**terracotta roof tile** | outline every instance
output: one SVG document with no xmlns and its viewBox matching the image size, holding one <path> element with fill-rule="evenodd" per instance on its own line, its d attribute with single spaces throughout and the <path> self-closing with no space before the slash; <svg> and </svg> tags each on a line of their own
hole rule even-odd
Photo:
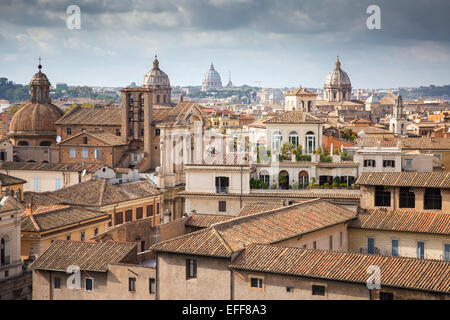
<svg viewBox="0 0 450 320">
<path fill-rule="evenodd" d="M 392 172 L 388 173 L 374 172 L 369 173 L 362 173 L 354 184 L 361 185 L 396 186 L 440 188 L 450 188 L 450 172 Z"/>
<path fill-rule="evenodd" d="M 271 273 L 294 276 L 353 282 L 365 284 L 368 278 L 367 268 L 371 265 L 378 265 L 381 270 L 381 286 L 395 287 L 445 293 L 450 293 L 450 261 L 418 259 L 414 258 L 392 257 L 318 250 L 297 248 L 289 248 L 277 246 L 260 244 L 251 244 L 229 265 L 231 269 Z"/>
<path fill-rule="evenodd" d="M 56 122 L 57 125 L 104 125 L 121 126 L 121 109 L 117 107 L 110 108 L 80 108 L 66 114 L 57 121 Z"/>
<path fill-rule="evenodd" d="M 261 121 L 265 124 L 282 124 L 287 123 L 285 124 L 294 123 L 322 123 L 323 121 L 316 117 L 315 117 L 308 113 L 300 111 L 287 111 L 263 121 Z"/>
<path fill-rule="evenodd" d="M 108 271 L 108 265 L 116 263 L 137 263 L 137 246 L 135 243 L 113 242 L 108 241 L 103 243 L 91 242 L 67 241 L 55 240 L 44 253 L 37 258 L 30 266 L 31 269 L 49 270 L 65 272 L 69 266 L 76 265 L 83 271 L 102 272 Z M 134 250 L 136 253 L 136 258 L 129 258 Z"/>
<path fill-rule="evenodd" d="M 434 211 L 418 211 L 411 209 L 398 209 L 394 210 L 374 209 L 369 209 L 359 213 L 357 218 L 351 223 L 351 227 L 356 228 L 379 230 L 410 232 L 450 235 L 450 212 Z"/>
<path fill-rule="evenodd" d="M 346 209 L 321 200 L 316 199 L 273 210 L 235 218 L 221 223 L 214 224 L 210 227 L 195 233 L 185 235 L 177 238 L 156 244 L 151 248 L 157 252 L 166 252 L 188 254 L 216 256 L 216 252 L 219 241 L 223 241 L 223 248 L 229 248 L 220 251 L 220 256 L 230 256 L 232 252 L 236 252 L 250 243 L 275 243 L 296 236 L 314 231 L 351 220 L 355 218 L 355 214 Z"/>
<path fill-rule="evenodd" d="M 100 164 L 79 164 L 75 163 L 71 164 L 53 163 L 42 163 L 34 162 L 36 163 L 28 162 L 0 162 L 0 170 L 26 170 L 49 171 L 77 172 L 81 172 L 84 170 L 91 173 L 95 172 L 104 166 Z"/>
<path fill-rule="evenodd" d="M 13 176 L 2 173 L 0 173 L 0 187 L 3 186 L 8 186 L 12 185 L 23 184 L 27 183 L 27 181 Z"/>
<path fill-rule="evenodd" d="M 108 217 L 108 214 L 104 212 L 95 210 L 77 207 L 73 207 L 65 205 L 53 205 L 49 206 L 43 206 L 39 207 L 29 215 L 23 215 L 21 228 L 22 232 L 37 232 L 48 231 L 53 229 L 83 222 L 89 220 L 102 217 Z"/>
</svg>

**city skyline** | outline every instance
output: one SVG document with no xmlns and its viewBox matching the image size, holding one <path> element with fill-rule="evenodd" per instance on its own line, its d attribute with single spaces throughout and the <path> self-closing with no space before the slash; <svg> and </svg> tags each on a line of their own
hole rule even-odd
<svg viewBox="0 0 450 320">
<path fill-rule="evenodd" d="M 27 84 L 38 64 L 38 56 L 42 57 L 43 70 L 54 83 L 63 82 L 74 85 L 122 87 L 134 82 L 141 86 L 145 73 L 151 69 L 154 55 L 158 55 L 161 69 L 168 74 L 172 86 L 199 86 L 212 61 L 225 83 L 231 70 L 233 85 L 244 85 L 268 87 L 298 87 L 321 88 L 338 55 L 342 63 L 342 68 L 351 76 L 353 88 L 391 88 L 448 84 L 450 69 L 450 41 L 447 32 L 450 22 L 444 17 L 450 6 L 446 1 L 434 1 L 435 6 L 429 6 L 427 1 L 417 1 L 414 6 L 405 1 L 376 1 L 381 11 L 381 30 L 370 30 L 366 27 L 368 1 L 325 1 L 321 2 L 291 1 L 277 2 L 244 0 L 178 1 L 84 1 L 43 1 L 28 2 L 22 1 L 6 1 L 1 4 L 0 20 L 1 76 L 18 83 Z M 67 6 L 77 4 L 81 11 L 81 30 L 67 29 Z"/>
</svg>

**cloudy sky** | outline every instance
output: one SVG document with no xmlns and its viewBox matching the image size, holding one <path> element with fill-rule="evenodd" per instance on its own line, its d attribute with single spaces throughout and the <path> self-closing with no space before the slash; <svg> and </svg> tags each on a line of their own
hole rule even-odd
<svg viewBox="0 0 450 320">
<path fill-rule="evenodd" d="M 28 83 L 38 64 L 38 56 L 42 57 L 43 70 L 52 82 L 65 82 L 71 85 L 125 86 L 133 81 L 140 85 L 146 72 L 151 69 L 153 57 L 158 54 L 161 69 L 169 75 L 172 85 L 199 85 L 212 60 L 226 84 L 229 71 L 235 85 L 246 84 L 256 86 L 259 80 L 264 87 L 321 87 L 328 72 L 333 68 L 335 59 L 338 54 L 343 68 L 349 75 L 354 88 L 393 88 L 402 86 L 437 85 L 449 84 L 450 66 L 450 0 L 185 0 L 0 0 L 0 75 L 18 83 Z M 381 30 L 369 30 L 366 25 L 368 5 L 378 5 L 381 10 Z M 67 29 L 66 21 L 69 16 L 66 12 L 68 5 L 79 5 L 81 12 L 81 30 Z"/>
</svg>

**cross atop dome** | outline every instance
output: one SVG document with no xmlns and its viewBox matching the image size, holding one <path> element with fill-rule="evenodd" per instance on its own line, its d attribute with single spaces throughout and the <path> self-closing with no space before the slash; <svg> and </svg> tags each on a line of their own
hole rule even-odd
<svg viewBox="0 0 450 320">
<path fill-rule="evenodd" d="M 153 62 L 153 68 L 155 69 L 159 69 L 159 62 L 157 58 L 157 56 L 155 53 L 155 58 Z"/>
<path fill-rule="evenodd" d="M 39 59 L 39 63 L 38 66 L 39 72 L 40 72 L 42 68 L 41 62 L 41 58 L 39 55 L 38 61 Z"/>
</svg>

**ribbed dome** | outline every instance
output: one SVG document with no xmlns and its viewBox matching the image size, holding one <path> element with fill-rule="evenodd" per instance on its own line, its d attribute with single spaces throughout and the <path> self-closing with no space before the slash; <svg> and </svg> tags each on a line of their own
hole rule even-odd
<svg viewBox="0 0 450 320">
<path fill-rule="evenodd" d="M 327 76 L 325 82 L 325 87 L 329 86 L 330 87 L 347 86 L 351 86 L 351 83 L 349 78 L 346 72 L 341 69 L 341 64 L 338 58 L 335 63 L 335 67 Z"/>
<path fill-rule="evenodd" d="M 219 74 L 214 68 L 213 63 L 211 63 L 210 67 L 207 73 L 205 74 L 202 85 L 202 90 L 207 91 L 205 90 L 211 89 L 215 89 L 222 88 L 222 84 L 220 75 Z"/>
<path fill-rule="evenodd" d="M 144 79 L 143 86 L 153 86 L 157 85 L 162 86 L 170 86 L 170 84 L 169 77 L 163 71 L 159 69 L 159 62 L 157 58 L 157 56 L 155 56 L 155 58 L 153 62 L 153 68 L 145 75 Z"/>
<path fill-rule="evenodd" d="M 41 104 L 39 103 L 27 102 L 24 106 L 17 111 L 11 121 L 9 131 L 12 134 L 16 134 L 20 133 L 22 135 L 51 134 L 56 132 L 55 122 L 64 114 L 60 108 L 50 103 Z"/>
</svg>

